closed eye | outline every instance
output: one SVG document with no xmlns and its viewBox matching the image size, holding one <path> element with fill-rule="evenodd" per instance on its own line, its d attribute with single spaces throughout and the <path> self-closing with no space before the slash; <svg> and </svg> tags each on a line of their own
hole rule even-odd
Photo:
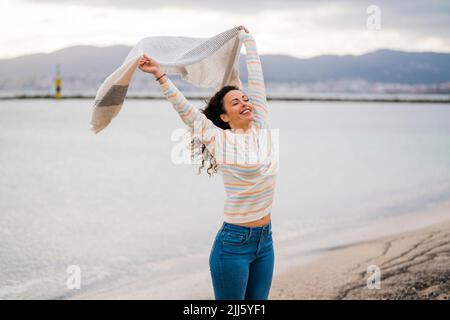
<svg viewBox="0 0 450 320">
<path fill-rule="evenodd" d="M 236 98 L 232 100 L 232 105 L 234 106 L 238 104 L 239 104 L 239 100 Z M 248 97 L 244 95 L 243 98 L 244 98 L 243 101 L 248 102 L 249 100 L 249 98 Z"/>
</svg>

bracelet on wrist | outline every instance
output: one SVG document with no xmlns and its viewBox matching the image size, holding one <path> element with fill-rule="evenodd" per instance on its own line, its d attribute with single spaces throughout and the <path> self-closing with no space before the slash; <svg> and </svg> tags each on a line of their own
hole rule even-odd
<svg viewBox="0 0 450 320">
<path fill-rule="evenodd" d="M 164 75 L 165 77 L 166 73 L 164 73 L 156 79 L 156 81 L 160 81 L 158 80 L 161 79 Z"/>
</svg>

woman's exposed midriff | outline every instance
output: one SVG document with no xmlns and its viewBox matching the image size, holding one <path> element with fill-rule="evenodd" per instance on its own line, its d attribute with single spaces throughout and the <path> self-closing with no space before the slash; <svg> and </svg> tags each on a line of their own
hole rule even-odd
<svg viewBox="0 0 450 320">
<path fill-rule="evenodd" d="M 271 215 L 270 213 L 268 214 L 262 218 L 257 220 L 245 223 L 232 223 L 232 224 L 249 227 L 256 227 L 263 226 L 269 223 L 271 219 Z"/>
</svg>

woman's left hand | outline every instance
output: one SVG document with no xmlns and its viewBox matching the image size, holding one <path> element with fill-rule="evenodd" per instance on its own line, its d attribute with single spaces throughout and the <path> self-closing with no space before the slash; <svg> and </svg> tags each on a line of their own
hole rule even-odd
<svg viewBox="0 0 450 320">
<path fill-rule="evenodd" d="M 246 28 L 242 25 L 240 27 L 239 25 L 239 30 L 245 30 L 246 33 L 249 33 L 248 29 Z"/>
</svg>

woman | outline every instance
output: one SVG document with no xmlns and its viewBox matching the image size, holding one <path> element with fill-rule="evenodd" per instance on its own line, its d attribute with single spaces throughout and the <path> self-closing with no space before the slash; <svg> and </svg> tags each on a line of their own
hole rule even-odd
<svg viewBox="0 0 450 320">
<path fill-rule="evenodd" d="M 248 94 L 234 86 L 225 86 L 210 99 L 206 108 L 201 111 L 191 104 L 175 86 L 166 74 L 162 72 L 158 63 L 144 54 L 139 63 L 139 68 L 143 71 L 153 74 L 160 85 L 161 90 L 179 114 L 184 123 L 189 126 L 194 133 L 190 143 L 193 149 L 195 141 L 199 142 L 202 158 L 202 169 L 206 158 L 211 162 L 207 171 L 210 175 L 220 169 L 223 177 L 226 194 L 224 209 L 224 221 L 215 238 L 209 258 L 210 269 L 215 299 L 258 300 L 268 299 L 274 268 L 274 255 L 271 225 L 271 212 L 276 176 L 277 162 L 273 160 L 274 150 L 272 143 L 272 136 L 269 129 L 266 95 L 261 64 L 257 51 L 255 40 L 245 27 L 239 26 L 239 37 L 246 49 L 246 62 L 248 73 Z"/>
</svg>

